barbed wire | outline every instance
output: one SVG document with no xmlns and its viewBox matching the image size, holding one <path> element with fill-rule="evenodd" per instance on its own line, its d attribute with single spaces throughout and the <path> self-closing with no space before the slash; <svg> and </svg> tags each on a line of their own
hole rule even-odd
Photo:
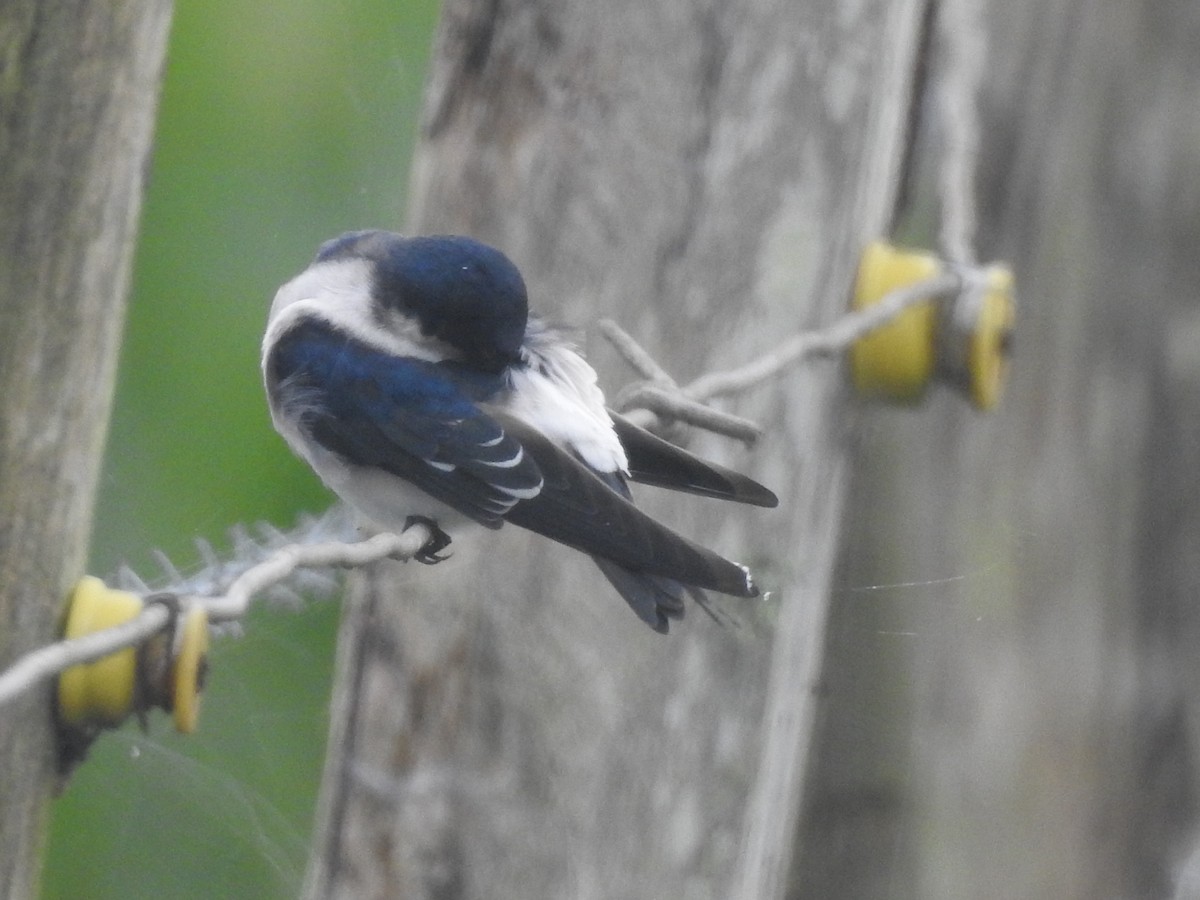
<svg viewBox="0 0 1200 900">
<path fill-rule="evenodd" d="M 349 512 L 339 505 L 324 517 L 302 523 L 289 534 L 264 525 L 264 539 L 255 542 L 244 529 L 234 529 L 234 551 L 230 561 L 223 561 L 209 543 L 197 543 L 205 565 L 191 577 L 181 574 L 165 555 L 158 555 L 168 583 L 155 589 L 128 568 L 118 575 L 119 586 L 147 596 L 142 612 L 120 625 L 82 637 L 56 642 L 26 654 L 0 675 L 0 706 L 75 665 L 91 662 L 123 648 L 134 646 L 167 628 L 173 618 L 172 607 L 203 606 L 212 625 L 239 621 L 257 595 L 273 592 L 294 599 L 296 591 L 286 585 L 298 572 L 360 567 L 388 558 L 404 561 L 411 559 L 432 536 L 427 526 L 418 523 L 401 534 L 381 533 L 360 541 L 352 538 L 356 530 Z M 668 418 L 750 442 L 763 432 L 757 424 L 706 405 L 706 400 L 740 393 L 771 380 L 806 358 L 834 355 L 849 348 L 856 340 L 888 322 L 910 306 L 958 290 L 962 281 L 956 274 L 944 274 L 890 292 L 877 305 L 845 315 L 823 330 L 800 332 L 769 353 L 740 368 L 704 375 L 682 389 L 618 324 L 606 319 L 599 324 L 604 335 L 645 380 L 618 397 L 622 408 L 638 407 L 628 416 L 644 427 Z M 170 603 L 151 601 L 170 597 Z"/>
<path fill-rule="evenodd" d="M 936 20 L 939 76 L 936 98 L 942 121 L 938 191 L 940 210 L 939 242 L 944 257 L 953 264 L 944 274 L 891 291 L 875 305 L 843 316 L 824 329 L 798 333 L 754 361 L 729 371 L 706 373 L 682 388 L 634 339 L 610 319 L 599 322 L 602 334 L 642 378 L 618 393 L 613 405 L 641 426 L 654 428 L 669 419 L 752 443 L 763 433 L 759 424 L 710 406 L 707 401 L 738 394 L 778 377 L 804 360 L 837 355 L 911 306 L 964 291 L 964 278 L 974 270 L 976 221 L 974 179 L 980 140 L 977 102 L 986 60 L 987 43 L 978 0 L 954 0 L 940 4 Z M 296 602 L 301 594 L 330 589 L 329 579 L 297 584 L 299 573 L 358 567 L 385 559 L 410 560 L 432 536 L 427 526 L 418 524 L 399 534 L 383 533 L 358 541 L 350 514 L 340 505 L 319 519 L 303 521 L 289 534 L 264 525 L 262 539 L 254 540 L 245 529 L 235 529 L 231 559 L 225 561 L 207 542 L 197 542 L 204 565 L 190 577 L 180 573 L 165 555 L 158 555 L 168 583 L 157 592 L 128 568 L 117 574 L 121 586 L 146 596 L 143 612 L 125 623 L 83 637 L 55 642 L 25 655 L 0 674 L 0 706 L 72 666 L 97 660 L 117 650 L 139 644 L 168 627 L 174 618 L 172 606 L 202 605 L 213 624 L 238 622 L 257 595 Z M 168 596 L 172 602 L 151 602 Z"/>
<path fill-rule="evenodd" d="M 356 568 L 387 558 L 409 560 L 433 537 L 428 525 L 416 524 L 401 534 L 381 533 L 361 541 L 349 542 L 338 540 L 308 543 L 298 542 L 279 547 L 260 560 L 244 567 L 223 592 L 214 596 L 201 596 L 184 592 L 159 591 L 149 594 L 141 612 L 123 623 L 88 635 L 56 642 L 26 654 L 0 675 L 0 706 L 75 665 L 92 662 L 119 650 L 137 645 L 165 629 L 174 617 L 174 610 L 199 606 L 206 611 L 210 623 L 217 624 L 240 620 L 256 596 L 283 582 L 301 569 Z"/>
</svg>

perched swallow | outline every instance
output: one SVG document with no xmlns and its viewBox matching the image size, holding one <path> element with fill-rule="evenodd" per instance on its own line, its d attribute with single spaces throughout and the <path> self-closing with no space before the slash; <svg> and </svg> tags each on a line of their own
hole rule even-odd
<svg viewBox="0 0 1200 900">
<path fill-rule="evenodd" d="M 766 507 L 777 506 L 776 495 L 747 477 L 702 460 L 653 435 L 607 409 L 593 370 L 564 337 L 528 314 L 526 287 L 515 265 L 498 250 L 462 236 L 405 237 L 380 230 L 349 233 L 322 245 L 312 265 L 279 289 L 271 306 L 261 361 L 275 429 L 335 493 L 382 530 L 399 532 L 418 520 L 430 525 L 435 536 L 417 558 L 434 563 L 450 540 L 446 532 L 470 521 L 494 529 L 508 521 L 588 554 L 642 620 L 661 633 L 682 614 L 685 594 L 704 604 L 703 588 L 744 598 L 758 595 L 748 570 L 679 535 L 639 510 L 632 501 L 627 480 Z"/>
</svg>

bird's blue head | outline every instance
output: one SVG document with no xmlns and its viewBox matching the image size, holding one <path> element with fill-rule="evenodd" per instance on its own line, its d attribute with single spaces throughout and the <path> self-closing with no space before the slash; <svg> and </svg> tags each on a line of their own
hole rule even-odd
<svg viewBox="0 0 1200 900">
<path fill-rule="evenodd" d="M 365 258 L 373 264 L 373 297 L 382 314 L 399 313 L 415 318 L 425 336 L 439 339 L 459 350 L 470 364 L 494 373 L 520 360 L 519 353 L 527 325 L 528 305 L 525 283 L 515 265 L 500 251 L 465 236 L 404 237 L 384 230 L 348 233 L 323 244 L 317 254 L 317 262 L 349 258 Z"/>
</svg>

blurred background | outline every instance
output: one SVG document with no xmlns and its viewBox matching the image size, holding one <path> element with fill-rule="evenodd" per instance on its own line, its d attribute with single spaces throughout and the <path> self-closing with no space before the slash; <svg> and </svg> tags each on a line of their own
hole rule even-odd
<svg viewBox="0 0 1200 900">
<path fill-rule="evenodd" d="M 1186 4 L 988 3 L 992 50 L 981 102 L 985 140 L 978 174 L 981 255 L 1015 262 L 1023 302 L 1011 390 L 998 414 L 983 420 L 943 395 L 920 411 L 873 411 L 861 424 L 820 686 L 823 705 L 795 879 L 813 896 L 1068 897 L 1200 895 L 1195 824 L 1200 807 L 1196 585 L 1200 570 L 1195 470 L 1200 461 L 1200 315 L 1197 311 L 1197 39 L 1200 20 Z M 196 563 L 195 537 L 224 545 L 230 525 L 265 520 L 286 528 L 301 510 L 321 511 L 330 498 L 270 428 L 259 380 L 257 349 L 274 289 L 305 266 L 319 242 L 348 228 L 398 226 L 437 4 L 362 0 L 256 4 L 180 0 L 174 31 L 90 568 L 105 577 L 126 561 L 153 583 L 157 547 L 184 569 Z M 337 604 L 317 601 L 301 609 L 256 608 L 242 638 L 217 642 L 199 735 L 178 739 L 164 717 L 102 737 L 56 803 L 43 897 L 294 897 L 303 874 L 325 740 Z M 906 239 L 918 243 L 933 221 L 919 188 Z"/>
<path fill-rule="evenodd" d="M 92 547 L 91 572 L 107 577 L 125 562 L 149 582 L 162 579 L 152 551 L 159 547 L 184 571 L 199 563 L 192 540 L 203 537 L 226 549 L 231 525 L 264 521 L 287 528 L 301 511 L 321 512 L 331 500 L 309 470 L 293 458 L 269 424 L 259 374 L 259 344 L 268 307 L 277 286 L 304 268 L 320 241 L 354 227 L 400 227 L 425 69 L 438 7 L 436 0 L 260 3 L 177 2 L 118 385 Z M 182 739 L 162 715 L 152 716 L 146 734 L 133 725 L 102 737 L 56 803 L 42 889 L 45 897 L 294 897 L 302 878 L 324 749 L 337 603 L 317 602 L 298 610 L 256 609 L 246 623 L 245 636 L 216 641 L 199 734 Z"/>
</svg>

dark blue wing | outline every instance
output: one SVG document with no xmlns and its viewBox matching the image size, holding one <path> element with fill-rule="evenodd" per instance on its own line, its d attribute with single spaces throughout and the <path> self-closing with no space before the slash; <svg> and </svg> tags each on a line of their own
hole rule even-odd
<svg viewBox="0 0 1200 900">
<path fill-rule="evenodd" d="M 592 555 L 608 560 L 633 573 L 670 578 L 684 584 L 748 598 L 758 593 L 746 569 L 672 531 L 636 507 L 616 474 L 598 474 L 526 424 L 497 412 L 496 417 L 509 434 L 521 442 L 542 473 L 544 484 L 537 497 L 517 503 L 505 517 L 508 521 Z"/>
<path fill-rule="evenodd" d="M 744 475 L 694 455 L 641 428 L 622 416 L 609 410 L 619 440 L 627 453 L 630 478 L 636 482 L 711 497 L 771 508 L 778 506 L 778 499 L 772 491 Z"/>
<path fill-rule="evenodd" d="M 452 363 L 434 363 L 382 353 L 317 318 L 301 320 L 278 339 L 267 359 L 267 372 L 274 405 L 299 415 L 300 427 L 312 438 L 352 463 L 382 469 L 407 480 L 430 495 L 486 525 L 498 528 L 513 503 L 536 496 L 543 483 L 539 468 L 517 440 L 476 404 L 504 387 L 500 378 Z"/>
</svg>

